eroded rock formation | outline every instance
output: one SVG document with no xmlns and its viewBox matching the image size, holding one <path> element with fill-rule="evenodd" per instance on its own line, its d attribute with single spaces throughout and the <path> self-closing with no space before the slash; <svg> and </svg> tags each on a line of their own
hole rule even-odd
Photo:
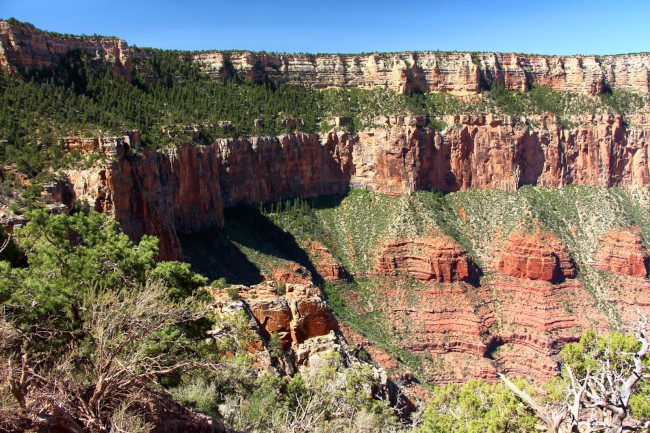
<svg viewBox="0 0 650 433">
<path fill-rule="evenodd" d="M 421 281 L 447 282 L 462 281 L 474 284 L 478 284 L 479 270 L 465 250 L 452 240 L 443 235 L 433 238 L 406 240 L 388 243 L 382 250 L 376 262 L 376 271 L 382 274 L 390 274 L 396 272 L 403 272 Z"/>
<path fill-rule="evenodd" d="M 234 300 L 225 290 L 213 290 L 217 310 L 220 311 L 231 302 L 237 302 L 242 304 L 255 320 L 264 338 L 269 339 L 273 333 L 277 333 L 286 350 L 301 344 L 311 338 L 328 334 L 338 327 L 318 288 L 310 284 L 285 284 L 285 294 L 280 294 L 275 284 L 270 281 L 253 286 L 234 285 L 228 289 L 237 296 Z"/>
<path fill-rule="evenodd" d="M 502 245 L 498 262 L 496 268 L 501 272 L 512 277 L 546 281 L 557 284 L 567 278 L 574 278 L 576 271 L 575 266 L 565 246 L 555 237 L 538 230 L 532 233 L 516 233 L 510 236 Z"/>
<path fill-rule="evenodd" d="M 491 85 L 503 85 L 506 89 L 526 91 L 534 84 L 559 90 L 593 94 L 601 93 L 608 88 L 618 88 L 635 92 L 649 93 L 650 55 L 646 53 L 606 56 L 552 56 L 500 53 L 424 52 L 380 53 L 357 55 L 266 54 L 241 51 L 237 52 L 204 52 L 192 54 L 191 61 L 202 65 L 203 69 L 215 79 L 226 80 L 238 75 L 247 80 L 261 82 L 267 80 L 303 85 L 316 88 L 343 87 L 370 88 L 380 87 L 393 89 L 399 92 L 426 91 L 474 94 Z M 144 50 L 129 48 L 125 42 L 117 38 L 64 36 L 41 31 L 28 24 L 13 24 L 0 20 L 0 69 L 19 71 L 57 66 L 61 58 L 72 50 L 79 50 L 112 65 L 115 71 L 128 79 L 133 58 L 144 57 L 152 54 Z"/>
<path fill-rule="evenodd" d="M 650 258 L 646 249 L 641 241 L 639 230 L 631 229 L 632 230 L 617 229 L 609 232 L 602 240 L 596 255 L 596 266 L 600 269 L 613 272 L 620 275 L 624 275 L 641 277 L 645 277 L 649 274 L 647 270 L 650 263 Z"/>
<path fill-rule="evenodd" d="M 75 50 L 90 55 L 92 59 L 101 61 L 110 65 L 114 72 L 128 80 L 131 78 L 131 72 L 133 53 L 126 42 L 116 37 L 55 35 L 38 29 L 26 23 L 18 24 L 12 24 L 0 19 L 0 70 L 15 72 L 24 72 L 37 69 L 44 69 L 58 66 L 64 56 Z"/>
<path fill-rule="evenodd" d="M 158 236 L 160 243 L 160 257 L 169 260 L 183 260 L 177 232 L 191 232 L 223 224 L 223 202 L 219 187 L 219 164 L 217 154 L 212 147 L 185 146 L 164 154 L 147 151 L 141 156 L 120 159 L 101 168 L 68 171 L 69 181 L 76 198 L 89 202 L 95 210 L 108 213 L 119 221 L 125 233 L 135 239 L 139 239 L 146 234 Z"/>
<path fill-rule="evenodd" d="M 396 262 L 410 264 L 406 275 L 394 274 L 388 279 L 381 277 L 373 282 L 378 294 L 374 308 L 380 308 L 387 316 L 393 330 L 394 340 L 402 348 L 421 357 L 424 363 L 425 378 L 436 383 L 458 382 L 473 376 L 496 381 L 496 370 L 514 376 L 522 375 L 541 382 L 557 374 L 557 364 L 554 357 L 567 342 L 578 340 L 584 328 L 607 329 L 608 319 L 593 301 L 593 296 L 575 276 L 575 266 L 565 246 L 554 236 L 537 229 L 530 232 L 515 232 L 492 253 L 498 257 L 494 272 L 474 287 L 457 279 L 433 280 L 421 265 L 429 262 L 431 254 L 429 248 L 422 248 L 419 241 L 414 242 L 418 247 L 403 247 L 401 242 L 388 242 L 389 246 L 397 245 L 401 258 Z M 364 306 L 351 297 L 348 302 L 364 315 Z M 636 305 L 644 305 L 637 298 L 649 289 L 645 287 L 637 290 Z M 386 263 L 385 249 L 378 261 L 380 268 Z M 408 281 L 412 276 L 421 276 L 419 285 Z M 394 263 L 389 254 L 388 263 Z"/>
<path fill-rule="evenodd" d="M 650 58 L 647 54 L 635 54 L 611 56 L 550 56 L 498 53 L 425 52 L 379 53 L 364 55 L 286 55 L 261 54 L 243 51 L 234 53 L 208 52 L 195 54 L 192 60 L 202 64 L 207 72 L 219 79 L 230 77 L 238 70 L 246 78 L 253 81 L 270 80 L 308 85 L 317 88 L 339 87 L 390 88 L 399 92 L 422 91 L 450 92 L 460 94 L 476 93 L 488 85 L 501 85 L 508 89 L 526 91 L 534 84 L 557 89 L 592 94 L 602 93 L 607 86 L 648 93 Z"/>
</svg>

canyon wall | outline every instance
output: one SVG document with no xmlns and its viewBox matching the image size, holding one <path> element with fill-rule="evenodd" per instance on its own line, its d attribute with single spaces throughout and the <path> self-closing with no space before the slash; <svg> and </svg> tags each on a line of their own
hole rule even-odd
<svg viewBox="0 0 650 433">
<path fill-rule="evenodd" d="M 190 232 L 223 224 L 223 203 L 219 188 L 219 158 L 212 147 L 186 146 L 164 154 L 146 150 L 142 155 L 122 158 L 104 166 L 67 172 L 68 180 L 76 198 L 89 202 L 94 210 L 107 213 L 119 221 L 125 233 L 138 240 L 145 234 L 157 236 L 160 240 L 160 259 L 182 260 L 183 256 L 177 233 Z"/>
<path fill-rule="evenodd" d="M 603 56 L 549 56 L 507 53 L 419 52 L 355 54 L 272 54 L 243 51 L 233 52 L 213 52 L 192 53 L 191 61 L 200 63 L 205 71 L 215 79 L 224 80 L 237 75 L 252 81 L 266 80 L 303 85 L 318 89 L 331 87 L 388 88 L 401 92 L 426 91 L 472 94 L 497 83 L 511 90 L 527 90 L 534 84 L 559 90 L 593 94 L 601 93 L 608 88 L 618 88 L 634 92 L 648 93 L 650 88 L 650 53 Z M 148 50 L 129 48 L 125 41 L 115 38 L 60 35 L 41 31 L 28 24 L 18 24 L 0 20 L 0 69 L 14 72 L 53 67 L 69 50 L 79 50 L 108 63 L 119 73 L 129 79 L 133 59 L 152 55 Z"/>
<path fill-rule="evenodd" d="M 524 185 L 558 187 L 572 184 L 606 186 L 650 186 L 648 155 L 649 129 L 629 130 L 619 117 L 583 118 L 582 126 L 565 130 L 550 116 L 525 119 L 459 116 L 448 120 L 454 124 L 442 132 L 427 127 L 405 126 L 367 130 L 353 136 L 348 133 L 333 131 L 326 135 L 303 134 L 247 139 L 221 139 L 208 146 L 187 145 L 168 152 L 145 151 L 142 155 L 128 155 L 100 167 L 68 172 L 70 183 L 76 197 L 90 202 L 95 209 L 109 213 L 120 221 L 126 233 L 137 239 L 144 234 L 153 234 L 161 238 L 161 258 L 182 259 L 177 233 L 194 232 L 221 225 L 223 207 L 247 204 L 255 205 L 295 197 L 305 198 L 346 192 L 350 188 L 361 188 L 389 195 L 400 195 L 418 190 L 458 191 L 472 188 L 514 190 Z M 531 129 L 531 122 L 539 125 L 538 129 Z"/>
</svg>

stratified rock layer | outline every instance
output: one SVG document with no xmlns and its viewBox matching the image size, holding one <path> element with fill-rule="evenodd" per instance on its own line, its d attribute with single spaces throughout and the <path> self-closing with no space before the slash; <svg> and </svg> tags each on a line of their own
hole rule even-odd
<svg viewBox="0 0 650 433">
<path fill-rule="evenodd" d="M 648 253 L 642 243 L 638 230 L 625 230 L 621 229 L 609 232 L 602 240 L 596 255 L 596 266 L 601 269 L 613 272 L 620 275 L 646 277 L 648 273 L 647 270 L 650 260 Z"/>
<path fill-rule="evenodd" d="M 496 268 L 501 272 L 512 277 L 546 281 L 557 284 L 567 278 L 574 278 L 576 273 L 575 266 L 566 248 L 556 237 L 538 231 L 530 234 L 516 233 L 510 236 L 502 245 L 499 259 Z"/>
<path fill-rule="evenodd" d="M 61 63 L 62 57 L 75 50 L 88 54 L 94 59 L 102 61 L 110 65 L 114 72 L 130 81 L 133 53 L 126 42 L 115 37 L 54 35 L 35 28 L 27 24 L 11 24 L 6 21 L 0 20 L 0 70 L 15 72 L 19 72 L 56 67 Z"/>
<path fill-rule="evenodd" d="M 145 234 L 158 236 L 160 243 L 160 258 L 171 260 L 183 260 L 177 232 L 191 232 L 223 224 L 223 204 L 219 187 L 219 161 L 216 152 L 209 147 L 185 146 L 164 154 L 147 151 L 141 156 L 124 158 L 100 169 L 75 170 L 68 173 L 69 180 L 76 197 L 89 201 L 95 210 L 109 213 L 119 221 L 125 233 L 138 240 Z"/>
<path fill-rule="evenodd" d="M 424 281 L 446 282 L 463 281 L 474 284 L 478 282 L 479 271 L 465 250 L 448 238 L 442 236 L 438 238 L 419 239 L 391 242 L 384 247 L 377 259 L 376 269 L 379 273 L 386 274 L 397 272 L 403 272 L 419 280 Z"/>
<path fill-rule="evenodd" d="M 244 78 L 254 81 L 270 80 L 312 86 L 316 88 L 341 87 L 355 87 L 366 88 L 385 87 L 401 92 L 424 91 L 449 92 L 461 94 L 476 93 L 489 83 L 503 86 L 507 89 L 525 91 L 535 84 L 556 89 L 592 94 L 601 93 L 608 86 L 639 92 L 648 92 L 648 72 L 650 68 L 650 57 L 646 54 L 636 54 L 612 56 L 548 56 L 500 53 L 419 52 L 383 53 L 360 55 L 280 55 L 245 52 L 224 53 L 220 52 L 205 52 L 193 55 L 193 61 L 203 64 L 205 71 L 218 79 L 230 78 L 237 70 Z"/>
<path fill-rule="evenodd" d="M 401 242 L 388 243 L 377 262 L 379 269 L 384 269 L 386 262 L 393 263 L 392 252 L 399 252 L 397 263 L 402 263 L 408 275 L 391 275 L 390 279 L 378 278 L 373 284 L 378 294 L 372 308 L 382 308 L 393 330 L 394 342 L 407 351 L 419 355 L 424 364 L 424 378 L 436 383 L 456 382 L 478 377 L 495 381 L 497 371 L 515 376 L 522 375 L 541 382 L 557 374 L 557 364 L 554 357 L 567 342 L 576 341 L 584 328 L 606 329 L 608 321 L 595 304 L 592 295 L 575 277 L 575 267 L 566 248 L 555 236 L 537 229 L 527 233 L 515 232 L 494 251 L 498 265 L 491 276 L 473 287 L 457 278 L 432 279 L 426 265 L 431 257 L 431 246 L 421 247 L 422 240 L 412 241 L 417 247 Z M 364 305 L 351 298 L 347 302 L 365 315 Z M 421 283 L 408 282 L 410 277 L 417 277 Z"/>
</svg>

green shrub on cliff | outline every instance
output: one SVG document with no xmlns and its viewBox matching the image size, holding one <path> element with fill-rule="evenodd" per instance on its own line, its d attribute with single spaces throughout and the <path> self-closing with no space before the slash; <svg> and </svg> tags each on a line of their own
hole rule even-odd
<svg viewBox="0 0 650 433">
<path fill-rule="evenodd" d="M 496 432 L 529 433 L 535 431 L 537 420 L 533 412 L 518 400 L 516 396 L 502 384 L 489 384 L 482 380 L 472 380 L 463 385 L 455 384 L 441 386 L 436 388 L 425 412 L 421 433 L 445 433 L 449 432 L 468 433 Z M 524 386 L 523 381 L 519 381 L 518 386 Z M 533 392 L 532 388 L 528 384 L 527 389 Z"/>
</svg>

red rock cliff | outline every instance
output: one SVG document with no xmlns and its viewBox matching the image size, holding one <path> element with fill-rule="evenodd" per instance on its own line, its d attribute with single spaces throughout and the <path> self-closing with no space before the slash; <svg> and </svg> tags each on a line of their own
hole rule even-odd
<svg viewBox="0 0 650 433">
<path fill-rule="evenodd" d="M 90 203 L 96 210 L 109 213 L 119 221 L 125 233 L 138 240 L 146 233 L 160 238 L 160 259 L 182 260 L 183 256 L 176 232 L 191 232 L 223 224 L 223 204 L 219 186 L 219 160 L 213 147 L 186 146 L 167 153 L 146 152 L 141 156 L 128 156 L 102 167 L 68 172 L 68 177 L 76 197 Z"/>
<path fill-rule="evenodd" d="M 507 118 L 457 116 L 449 121 L 454 125 L 442 133 L 425 127 L 401 126 L 364 131 L 354 136 L 334 131 L 323 137 L 313 134 L 247 139 L 222 139 L 209 146 L 183 146 L 169 153 L 146 152 L 141 156 L 128 156 L 98 169 L 70 172 L 69 177 L 77 196 L 91 202 L 96 209 L 109 212 L 120 221 L 126 233 L 136 238 L 148 233 L 161 237 L 161 258 L 182 258 L 176 232 L 192 232 L 222 224 L 222 206 L 260 203 L 295 197 L 304 198 L 345 192 L 349 188 L 362 188 L 392 195 L 398 195 L 422 189 L 453 191 L 472 188 L 514 190 L 524 185 L 556 187 L 571 184 L 607 186 L 650 186 L 648 167 L 648 129 L 628 130 L 620 118 L 608 117 L 584 119 L 581 126 L 568 130 L 557 125 L 553 118 L 535 118 L 543 127 L 531 130 L 528 123 Z"/>
</svg>

